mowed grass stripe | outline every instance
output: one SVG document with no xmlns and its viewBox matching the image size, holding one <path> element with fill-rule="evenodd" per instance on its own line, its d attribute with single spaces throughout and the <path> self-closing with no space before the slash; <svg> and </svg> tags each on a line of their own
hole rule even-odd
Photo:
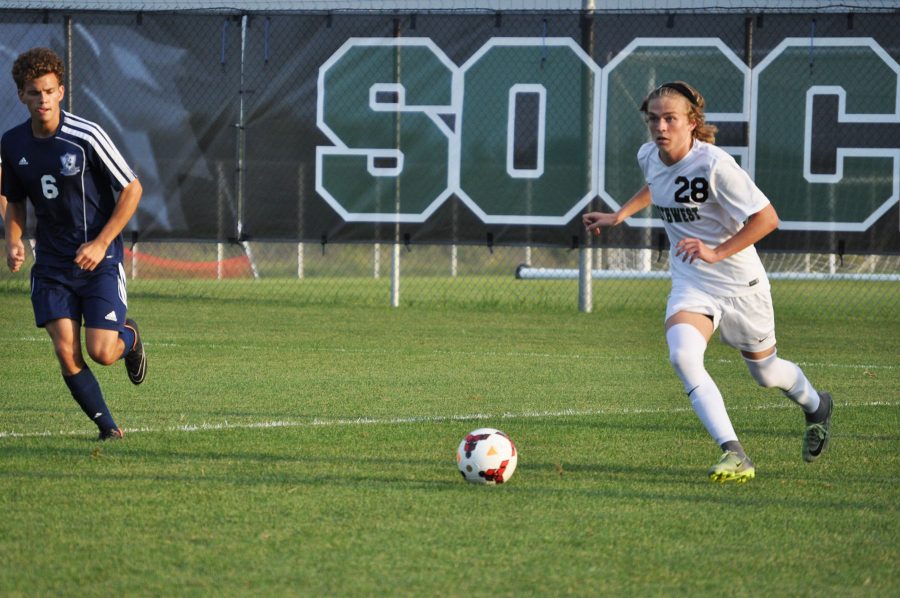
<svg viewBox="0 0 900 598">
<path fill-rule="evenodd" d="M 389 418 L 378 418 L 364 417 L 356 418 L 297 420 L 274 420 L 236 423 L 222 422 L 206 422 L 156 428 L 151 427 L 123 428 L 127 434 L 146 434 L 180 432 L 190 433 L 197 432 L 253 429 L 304 428 L 379 425 L 397 425 L 467 421 L 482 421 L 528 419 L 547 419 L 576 417 L 651 415 L 670 415 L 693 411 L 691 407 L 669 408 L 613 408 L 589 410 L 565 410 L 541 412 L 517 412 L 456 414 L 439 416 L 420 416 Z M 85 434 L 84 430 L 52 431 L 47 430 L 39 432 L 0 431 L 0 439 L 44 437 L 79 436 Z M 795 410 L 796 406 L 788 401 L 783 403 L 736 407 L 728 410 L 735 412 L 766 411 L 788 409 Z M 888 401 L 871 401 L 869 402 L 840 405 L 840 410 L 879 407 L 899 407 L 900 403 Z"/>
<path fill-rule="evenodd" d="M 549 353 L 527 352 L 467 351 L 440 349 L 423 350 L 419 348 L 403 349 L 379 348 L 313 347 L 291 348 L 292 353 L 305 354 L 328 353 L 374 355 L 393 355 L 424 354 L 454 356 L 476 356 L 487 357 L 556 359 L 562 361 L 595 359 L 600 355 L 607 362 L 649 362 L 658 360 L 656 356 L 640 355 L 609 355 L 603 352 L 593 353 Z M 249 350 L 266 346 L 262 345 L 204 343 L 183 343 L 172 341 L 149 341 L 144 344 L 148 351 L 160 349 L 188 349 L 221 350 L 232 351 L 236 349 Z M 798 366 L 832 369 L 893 370 L 900 369 L 900 365 L 894 364 L 861 363 L 847 362 L 816 362 L 796 360 Z M 49 337 L 30 337 L 0 338 L 0 342 L 36 342 L 50 344 Z M 706 361 L 719 364 L 744 363 L 741 359 L 715 358 Z"/>
</svg>

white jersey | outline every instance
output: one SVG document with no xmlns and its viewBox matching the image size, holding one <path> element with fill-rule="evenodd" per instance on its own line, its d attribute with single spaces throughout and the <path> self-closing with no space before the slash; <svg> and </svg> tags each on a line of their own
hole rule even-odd
<svg viewBox="0 0 900 598">
<path fill-rule="evenodd" d="M 675 245 L 684 238 L 698 238 L 711 248 L 715 248 L 742 229 L 747 218 L 771 203 L 729 154 L 712 144 L 694 140 L 689 154 L 672 166 L 665 165 L 659 157 L 658 147 L 652 142 L 644 144 L 638 151 L 638 159 L 658 215 L 662 220 L 670 242 L 670 268 L 673 284 L 694 286 L 714 296 L 737 297 L 770 288 L 767 276 L 754 246 L 750 246 L 726 259 L 714 264 L 696 260 L 692 263 L 675 256 Z"/>
</svg>

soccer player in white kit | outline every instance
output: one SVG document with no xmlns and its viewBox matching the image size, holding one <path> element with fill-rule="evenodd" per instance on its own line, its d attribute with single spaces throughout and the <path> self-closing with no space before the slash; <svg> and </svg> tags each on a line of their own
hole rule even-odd
<svg viewBox="0 0 900 598">
<path fill-rule="evenodd" d="M 652 91 L 642 103 L 652 141 L 640 146 L 637 157 L 647 183 L 615 213 L 590 212 L 582 217 L 587 230 L 598 235 L 601 227 L 614 226 L 652 204 L 662 220 L 670 242 L 670 268 L 673 286 L 667 304 L 665 327 L 670 361 L 683 384 L 696 414 L 724 453 L 708 471 L 711 480 L 745 482 L 755 476 L 755 467 L 738 440 L 718 388 L 704 367 L 704 354 L 711 336 L 718 328 L 722 341 L 740 351 L 754 380 L 763 387 L 778 388 L 804 410 L 806 422 L 801 454 L 808 463 L 819 457 L 828 446 L 833 401 L 829 393 L 815 390 L 798 366 L 777 356 L 770 285 L 754 244 L 778 227 L 779 220 L 773 205 L 729 154 L 713 144 L 716 127 L 705 122 L 705 100 L 699 92 L 685 81 L 665 83 Z"/>
</svg>

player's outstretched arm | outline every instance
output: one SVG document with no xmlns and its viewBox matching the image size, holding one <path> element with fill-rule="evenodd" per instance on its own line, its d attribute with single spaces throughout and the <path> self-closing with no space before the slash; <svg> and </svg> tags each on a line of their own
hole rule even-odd
<svg viewBox="0 0 900 598">
<path fill-rule="evenodd" d="M 649 206 L 651 202 L 651 196 L 648 185 L 644 185 L 638 192 L 623 205 L 620 209 L 613 213 L 601 212 L 591 212 L 583 215 L 583 223 L 589 232 L 599 236 L 601 227 L 609 227 L 618 225 L 629 217 Z"/>
<path fill-rule="evenodd" d="M 6 205 L 5 219 L 7 264 L 10 271 L 14 273 L 19 271 L 24 262 L 25 256 L 25 251 L 22 239 L 25 229 L 27 213 L 25 202 L 11 202 Z"/>
<path fill-rule="evenodd" d="M 142 187 L 138 179 L 134 179 L 120 192 L 116 205 L 109 220 L 95 239 L 81 245 L 76 253 L 75 264 L 83 269 L 91 271 L 95 269 L 105 257 L 107 249 L 112 242 L 122 231 L 135 212 L 142 196 Z"/>
</svg>

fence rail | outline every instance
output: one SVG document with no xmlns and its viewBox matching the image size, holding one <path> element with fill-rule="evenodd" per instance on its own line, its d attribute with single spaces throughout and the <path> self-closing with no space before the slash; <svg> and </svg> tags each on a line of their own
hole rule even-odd
<svg viewBox="0 0 900 598">
<path fill-rule="evenodd" d="M 233 293 L 255 281 L 271 293 L 312 298 L 361 297 L 351 286 L 384 287 L 387 305 L 445 301 L 448 286 L 471 289 L 473 303 L 498 300 L 542 303 L 566 289 L 559 305 L 576 305 L 584 311 L 609 303 L 609 292 L 664 275 L 667 259 L 659 216 L 648 212 L 596 239 L 586 238 L 578 216 L 588 209 L 615 209 L 642 183 L 633 155 L 647 136 L 635 103 L 661 80 L 685 78 L 702 87 L 721 145 L 734 155 L 775 203 L 784 226 L 758 245 L 776 284 L 820 285 L 823 294 L 876 293 L 886 310 L 896 310 L 900 251 L 899 14 L 881 4 L 847 13 L 780 10 L 656 13 L 651 10 L 390 13 L 273 11 L 207 12 L 0 10 L 0 43 L 7 57 L 38 44 L 53 47 L 69 61 L 68 110 L 103 124 L 140 176 L 146 194 L 125 236 L 130 249 L 126 267 L 138 292 L 182 284 L 182 292 Z M 14 107 L 0 115 L 3 131 L 25 119 L 25 111 Z M 0 282 L 15 287 L 17 278 L 3 273 Z"/>
</svg>

